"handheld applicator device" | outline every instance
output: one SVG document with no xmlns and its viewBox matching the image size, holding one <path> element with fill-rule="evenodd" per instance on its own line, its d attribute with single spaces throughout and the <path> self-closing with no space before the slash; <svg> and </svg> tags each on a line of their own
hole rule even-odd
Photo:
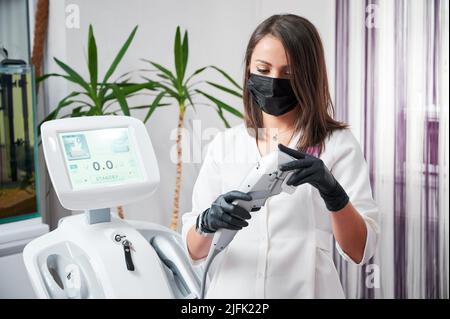
<svg viewBox="0 0 450 319">
<path fill-rule="evenodd" d="M 296 159 L 283 152 L 276 150 L 261 158 L 257 164 L 243 180 L 238 190 L 251 195 L 252 201 L 235 200 L 233 203 L 251 212 L 257 210 L 265 205 L 268 198 L 279 194 L 284 191 L 291 194 L 295 191 L 295 187 L 286 185 L 288 178 L 292 175 L 293 171 L 283 171 L 279 170 L 279 166 L 292 161 Z M 237 233 L 237 230 L 219 229 L 214 235 L 208 255 L 205 264 L 205 270 L 203 276 L 201 292 L 201 298 L 204 298 L 206 279 L 209 268 L 216 255 L 226 248 L 231 242 Z"/>
</svg>

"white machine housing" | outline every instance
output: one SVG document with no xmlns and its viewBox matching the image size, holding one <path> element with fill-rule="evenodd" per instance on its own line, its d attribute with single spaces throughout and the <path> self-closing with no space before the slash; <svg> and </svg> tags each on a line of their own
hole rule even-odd
<svg viewBox="0 0 450 319">
<path fill-rule="evenodd" d="M 25 248 L 23 254 L 25 265 L 37 298 L 195 298 L 199 296 L 200 270 L 191 267 L 179 234 L 161 225 L 146 222 L 125 220 L 111 216 L 110 208 L 139 200 L 151 195 L 158 185 L 160 177 L 156 159 L 150 139 L 143 123 L 135 118 L 121 116 L 97 116 L 49 121 L 43 124 L 41 133 L 45 158 L 50 177 L 61 204 L 67 209 L 84 210 L 86 214 L 78 214 L 61 219 L 57 229 L 30 242 Z M 105 157 L 111 163 L 105 164 Z"/>
</svg>

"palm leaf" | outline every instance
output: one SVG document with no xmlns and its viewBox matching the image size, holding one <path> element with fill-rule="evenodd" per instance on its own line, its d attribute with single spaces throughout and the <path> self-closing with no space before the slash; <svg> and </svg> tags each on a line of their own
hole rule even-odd
<svg viewBox="0 0 450 319">
<path fill-rule="evenodd" d="M 156 108 L 156 107 L 160 106 L 160 103 L 159 103 L 166 93 L 167 92 L 161 92 L 154 100 L 150 106 L 148 111 L 147 114 L 144 119 L 144 122 L 145 124 L 153 113 Z"/>
<path fill-rule="evenodd" d="M 112 85 L 112 89 L 119 104 L 124 115 L 129 116 L 130 116 L 130 112 L 128 104 L 122 91 L 117 85 Z"/>
<path fill-rule="evenodd" d="M 221 90 L 236 96 L 240 98 L 242 98 L 242 94 L 236 91 L 223 86 L 212 82 L 207 81 L 205 82 Z"/>
<path fill-rule="evenodd" d="M 143 105 L 135 106 L 128 108 L 131 110 L 141 109 L 145 109 L 149 108 L 149 105 L 147 104 Z M 169 103 L 161 103 L 157 104 L 157 106 L 167 106 L 172 104 Z"/>
<path fill-rule="evenodd" d="M 176 77 L 177 87 L 179 90 L 184 76 L 183 71 L 184 68 L 183 63 L 183 54 L 181 46 L 182 46 L 181 41 L 180 27 L 178 26 L 176 30 L 175 38 L 174 43 L 174 59 L 177 78 Z"/>
<path fill-rule="evenodd" d="M 70 67 L 61 61 L 54 57 L 54 61 L 67 73 L 68 77 L 66 77 L 66 79 L 79 85 L 84 88 L 86 92 L 91 93 L 91 88 L 87 82 L 74 70 Z"/>
<path fill-rule="evenodd" d="M 223 109 L 227 111 L 240 118 L 243 118 L 243 114 L 241 112 L 227 104 L 212 96 L 200 90 L 194 90 L 197 92 L 213 102 L 214 103 L 221 109 Z"/>
<path fill-rule="evenodd" d="M 92 25 L 89 26 L 88 39 L 88 67 L 89 71 L 92 90 L 95 94 L 95 96 L 97 92 L 98 70 L 98 66 L 97 47 L 93 31 Z"/>
<path fill-rule="evenodd" d="M 184 94 L 188 100 L 190 104 L 193 108 L 196 113 L 196 108 L 191 96 L 191 95 L 187 87 L 185 85 L 184 87 Z"/>
<path fill-rule="evenodd" d="M 104 79 L 103 80 L 104 83 L 107 82 L 116 69 L 118 65 L 124 56 L 130 45 L 137 31 L 138 27 L 139 26 L 135 26 L 131 33 L 124 44 L 119 51 L 105 75 Z"/>
<path fill-rule="evenodd" d="M 214 69 L 220 73 L 226 78 L 235 86 L 239 89 L 242 90 L 242 87 L 226 73 L 226 72 L 219 68 L 211 65 L 210 68 Z"/>
<path fill-rule="evenodd" d="M 180 80 L 180 84 L 183 81 L 187 66 L 188 60 L 188 54 L 189 50 L 188 41 L 188 33 L 186 30 L 183 37 L 182 47 L 182 51 L 183 69 L 183 76 Z"/>
<path fill-rule="evenodd" d="M 154 82 L 148 82 L 146 83 L 129 83 L 125 85 L 112 84 L 108 84 L 107 88 L 112 88 L 114 85 L 121 88 L 122 92 L 125 97 L 127 97 L 130 95 L 143 89 L 154 89 L 156 86 Z M 113 90 L 113 92 L 109 94 L 104 97 L 103 102 L 104 103 L 108 101 L 113 100 L 117 98 L 116 94 Z"/>
<path fill-rule="evenodd" d="M 82 111 L 86 106 L 84 105 L 80 105 L 82 106 L 75 107 L 70 115 L 70 117 L 79 117 L 87 115 L 91 108 L 87 111 L 86 110 Z"/>
<path fill-rule="evenodd" d="M 152 61 L 146 60 L 145 59 L 143 60 L 151 64 L 160 71 L 164 73 L 167 76 L 173 81 L 175 81 L 175 77 L 172 72 L 168 70 L 168 69 L 157 63 Z"/>
<path fill-rule="evenodd" d="M 196 70 L 193 74 L 189 76 L 187 80 L 185 81 L 184 85 L 187 85 L 190 80 L 197 75 L 202 72 L 209 67 L 203 67 L 201 68 Z"/>
<path fill-rule="evenodd" d="M 230 128 L 230 124 L 229 123 L 223 115 L 223 114 L 222 110 L 218 107 L 218 109 L 216 110 L 219 116 L 223 122 L 225 127 L 228 128 Z"/>
<path fill-rule="evenodd" d="M 149 81 L 155 85 L 155 87 L 157 87 L 161 88 L 166 91 L 169 95 L 178 100 L 180 99 L 180 98 L 179 94 L 169 87 L 169 85 L 167 85 L 162 82 L 154 82 L 150 79 L 146 77 L 143 77 L 144 80 L 145 78 L 148 82 Z"/>
<path fill-rule="evenodd" d="M 54 73 L 48 73 L 50 74 L 46 74 L 36 78 L 36 83 L 39 83 L 46 80 L 51 77 L 63 77 L 67 79 L 67 75 L 65 75 Z"/>
</svg>

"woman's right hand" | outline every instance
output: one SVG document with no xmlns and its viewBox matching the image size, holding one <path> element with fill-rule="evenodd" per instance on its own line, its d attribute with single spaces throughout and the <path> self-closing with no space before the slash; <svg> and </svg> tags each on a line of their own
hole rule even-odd
<svg viewBox="0 0 450 319">
<path fill-rule="evenodd" d="M 247 220 L 251 218 L 250 213 L 245 209 L 232 203 L 233 201 L 238 200 L 250 201 L 252 199 L 250 195 L 239 191 L 231 191 L 219 196 L 212 204 L 210 208 L 209 208 L 199 215 L 199 219 L 198 224 L 202 231 L 206 233 L 213 233 L 222 228 L 234 230 L 239 230 L 249 225 L 248 224 Z"/>
</svg>

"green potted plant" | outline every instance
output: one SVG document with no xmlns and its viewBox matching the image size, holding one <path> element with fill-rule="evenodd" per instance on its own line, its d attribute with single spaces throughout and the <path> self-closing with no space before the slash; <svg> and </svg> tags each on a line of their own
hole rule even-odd
<svg viewBox="0 0 450 319">
<path fill-rule="evenodd" d="M 98 59 L 96 42 L 92 26 L 90 24 L 88 35 L 88 49 L 87 62 L 89 79 L 84 79 L 78 72 L 68 65 L 55 57 L 54 60 L 64 73 L 63 74 L 55 73 L 47 74 L 42 76 L 37 80 L 40 82 L 51 77 L 61 77 L 72 83 L 76 84 L 77 89 L 73 91 L 63 98 L 52 112 L 46 116 L 43 122 L 57 118 L 62 110 L 71 107 L 71 113 L 61 117 L 74 117 L 96 115 L 111 115 L 120 113 L 130 116 L 133 109 L 149 108 L 149 105 L 134 106 L 130 107 L 127 100 L 138 92 L 145 89 L 150 90 L 154 90 L 154 86 L 151 82 L 141 83 L 130 83 L 129 73 L 121 76 L 116 81 L 110 81 L 111 77 L 122 60 L 135 36 L 138 26 L 134 28 L 118 52 L 101 81 L 99 81 L 98 70 Z M 112 110 L 110 107 L 116 103 L 120 104 L 120 110 Z M 157 107 L 162 105 L 160 104 L 150 106 Z"/>
<path fill-rule="evenodd" d="M 176 146 L 177 150 L 176 181 L 173 202 L 172 218 L 170 227 L 174 230 L 177 230 L 179 215 L 179 199 L 181 186 L 182 168 L 182 130 L 184 127 L 184 119 L 186 110 L 189 106 L 196 110 L 195 104 L 201 104 L 196 100 L 195 95 L 201 96 L 210 102 L 205 104 L 214 107 L 218 115 L 226 127 L 230 126 L 224 115 L 227 112 L 240 118 L 243 117 L 242 113 L 233 107 L 201 89 L 197 89 L 200 84 L 205 83 L 209 86 L 227 93 L 240 99 L 242 98 L 242 89 L 237 82 L 232 79 L 225 71 L 213 65 L 205 66 L 194 71 L 190 76 L 186 77 L 186 72 L 188 61 L 189 48 L 187 31 L 184 32 L 183 39 L 181 35 L 180 27 L 177 27 L 174 42 L 174 60 L 175 72 L 171 71 L 167 68 L 158 63 L 148 60 L 143 60 L 150 64 L 156 71 L 154 78 L 144 77 L 153 88 L 158 92 L 152 104 L 149 108 L 144 121 L 147 121 L 161 101 L 164 99 L 174 100 L 178 107 L 178 117 Z M 199 77 L 207 68 L 220 73 L 232 87 L 227 87 L 220 84 L 204 80 L 198 80 Z"/>
</svg>

